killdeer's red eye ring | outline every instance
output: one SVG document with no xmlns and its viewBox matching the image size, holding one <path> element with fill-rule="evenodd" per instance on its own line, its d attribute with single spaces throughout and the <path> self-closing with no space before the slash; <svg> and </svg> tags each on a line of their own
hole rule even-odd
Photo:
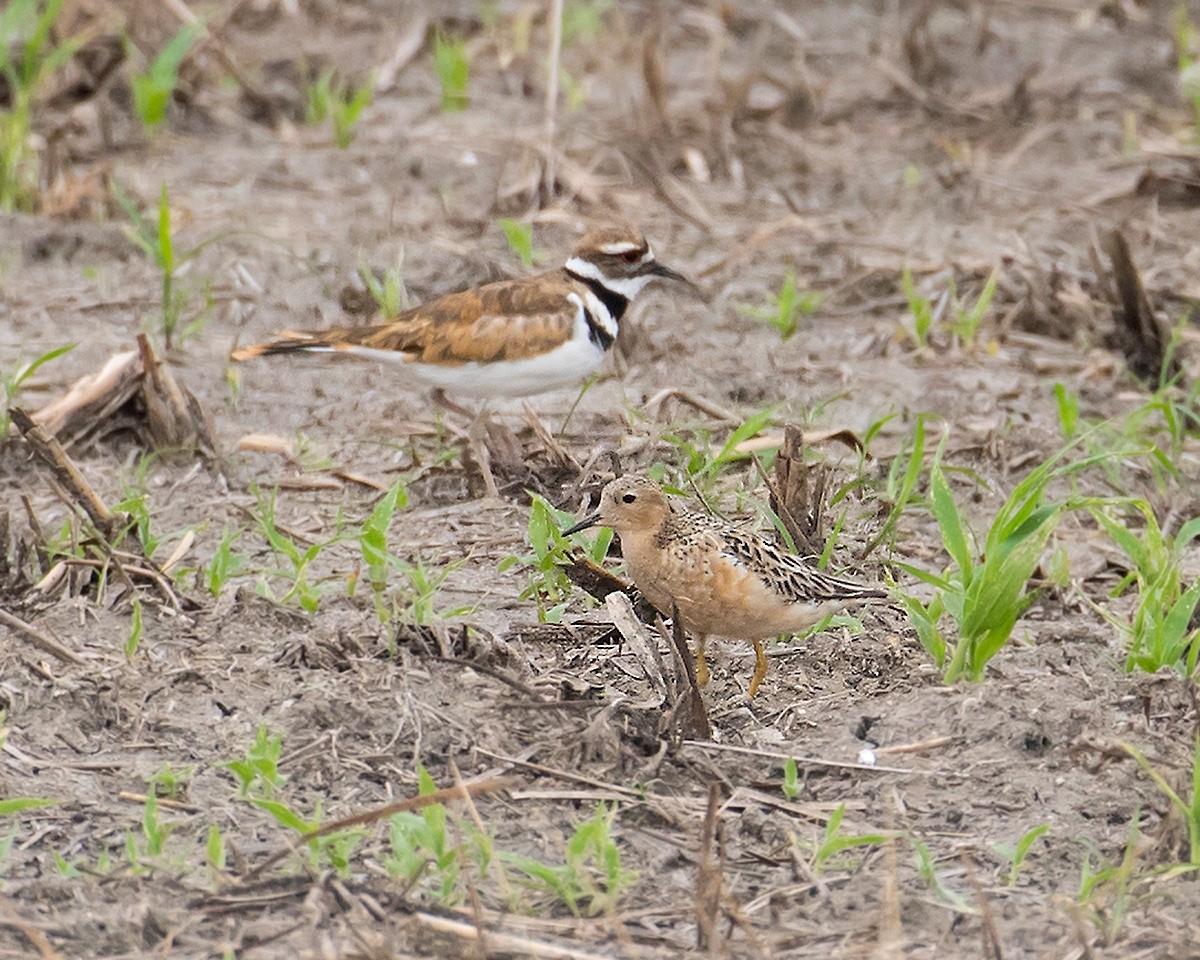
<svg viewBox="0 0 1200 960">
<path fill-rule="evenodd" d="M 631 264 L 640 261 L 643 255 L 641 250 L 636 249 L 632 249 L 621 254 L 621 259 L 627 263 Z"/>
</svg>

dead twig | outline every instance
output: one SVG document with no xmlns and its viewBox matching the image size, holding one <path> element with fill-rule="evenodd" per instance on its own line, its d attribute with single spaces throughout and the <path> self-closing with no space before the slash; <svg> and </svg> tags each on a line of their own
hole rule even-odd
<svg viewBox="0 0 1200 960">
<path fill-rule="evenodd" d="M 460 798 L 462 791 L 466 790 L 473 796 L 484 795 L 504 790 L 518 781 L 516 777 L 498 777 L 443 789 L 377 807 L 370 810 L 326 823 L 316 830 L 302 834 L 284 847 L 250 870 L 236 881 L 236 886 L 243 886 L 262 875 L 265 871 L 284 860 L 306 844 L 334 833 L 354 827 L 376 822 L 402 812 L 421 809 L 432 804 L 446 803 Z"/>
<path fill-rule="evenodd" d="M 174 800 L 168 797 L 160 797 L 155 795 L 155 803 L 161 807 L 188 813 L 199 813 L 202 808 L 180 801 Z M 149 798 L 146 794 L 124 791 L 120 791 L 116 797 L 121 801 L 140 804 L 145 804 Z"/>
<path fill-rule="evenodd" d="M 450 656 L 432 655 L 428 659 L 438 662 L 464 667 L 495 679 L 530 698 L 532 702 L 541 703 L 545 702 L 532 688 L 502 671 L 473 661 Z"/>
<path fill-rule="evenodd" d="M 984 890 L 975 873 L 973 866 L 965 851 L 959 855 L 965 870 L 966 878 L 974 893 L 978 906 L 978 916 L 980 921 L 982 940 L 982 953 L 985 960 L 1004 960 L 1001 945 L 1002 941 L 999 932 L 994 912 Z"/>
<path fill-rule="evenodd" d="M 1170 335 L 1153 310 L 1124 235 L 1118 228 L 1106 234 L 1101 241 L 1101 248 L 1111 263 L 1111 272 L 1106 275 L 1097 267 L 1098 280 L 1107 287 L 1114 304 L 1115 342 L 1125 357 L 1131 371 L 1142 380 L 1155 387 L 1160 382 L 1170 382 L 1182 374 L 1179 357 L 1169 353 Z"/>
<path fill-rule="evenodd" d="M 137 343 L 143 371 L 141 395 L 145 404 L 147 425 L 151 438 L 158 446 L 180 448 L 194 446 L 207 453 L 215 453 L 215 443 L 202 409 L 193 394 L 179 386 L 169 369 L 158 355 L 145 334 L 138 334 Z"/>
<path fill-rule="evenodd" d="M 676 664 L 676 671 L 679 681 L 676 685 L 677 697 L 668 719 L 672 743 L 676 748 L 687 739 L 711 740 L 713 731 L 695 673 L 695 659 L 687 643 L 677 605 L 672 604 L 672 627 L 669 633 L 660 617 L 657 622 L 658 630 L 668 639 Z M 682 713 L 683 723 L 676 723 L 676 719 Z"/>
<path fill-rule="evenodd" d="M 645 600 L 633 585 L 612 574 L 585 556 L 569 555 L 569 562 L 562 565 L 563 571 L 572 582 L 597 600 L 605 602 L 608 595 L 614 592 L 624 592 L 630 599 L 637 617 L 644 623 L 653 623 L 658 614 L 654 607 Z"/>
<path fill-rule="evenodd" d="M 0 926 L 7 926 L 19 932 L 36 949 L 41 960 L 63 960 L 62 954 L 55 950 L 46 935 L 41 928 L 26 920 L 18 914 L 10 907 L 5 906 L 3 914 L 0 914 Z"/>
<path fill-rule="evenodd" d="M 873 749 L 874 755 L 892 755 L 923 752 L 957 742 L 960 738 L 955 735 L 948 735 L 917 742 Z"/>
<path fill-rule="evenodd" d="M 539 960 L 609 960 L 608 955 L 582 951 L 574 948 L 495 931 L 488 931 L 487 938 L 489 948 L 499 954 L 529 957 Z M 480 932 L 474 924 L 424 912 L 418 911 L 411 915 L 415 921 L 430 931 L 455 936 L 473 943 L 479 943 Z"/>
<path fill-rule="evenodd" d="M 181 0 L 160 0 L 163 7 L 169 11 L 181 22 L 189 26 L 199 24 L 200 34 L 216 58 L 236 81 L 243 92 L 267 116 L 273 117 L 275 113 L 275 106 L 270 97 L 240 67 L 228 50 L 224 42 L 218 37 L 219 29 L 215 31 L 211 29 Z M 189 59 L 195 56 L 198 51 L 193 49 L 189 55 Z M 239 4 L 234 4 L 234 13 Z"/>
<path fill-rule="evenodd" d="M 823 464 L 810 464 L 804 460 L 804 433 L 797 427 L 790 424 L 785 427 L 783 445 L 775 461 L 773 478 L 762 475 L 768 486 L 769 504 L 791 537 L 796 551 L 800 556 L 821 556 L 825 546 L 822 525 L 830 469 Z M 761 468 L 756 457 L 753 462 Z"/>
<path fill-rule="evenodd" d="M 25 636 L 38 648 L 63 662 L 74 664 L 80 664 L 84 662 L 80 657 L 44 633 L 38 630 L 17 617 L 0 609 L 0 624 L 4 624 L 12 630 Z"/>
<path fill-rule="evenodd" d="M 858 770 L 874 773 L 889 773 L 927 775 L 936 775 L 938 771 L 925 771 L 903 768 L 829 760 L 813 757 L 801 756 L 775 751 L 767 751 L 727 744 L 692 740 L 685 740 L 683 746 L 695 747 L 703 751 L 727 752 L 774 759 L 782 761 L 794 760 L 798 766 L 814 766 L 838 769 Z"/>
<path fill-rule="evenodd" d="M 706 812 L 701 831 L 700 855 L 696 878 L 695 905 L 697 928 L 697 948 L 703 950 L 715 948 L 713 940 L 717 927 L 723 888 L 723 872 L 717 836 L 718 819 L 720 804 L 720 783 L 710 782 Z"/>
<path fill-rule="evenodd" d="M 608 594 L 605 600 L 606 609 L 615 627 L 634 654 L 654 689 L 658 704 L 662 703 L 666 695 L 667 683 L 662 671 L 659 658 L 644 623 L 638 619 L 628 594 L 618 589 Z"/>
<path fill-rule="evenodd" d="M 675 399 L 687 405 L 720 421 L 732 423 L 740 423 L 740 418 L 730 410 L 689 390 L 678 388 L 667 388 L 656 393 L 643 405 L 646 410 L 653 412 L 667 399 Z"/>
<path fill-rule="evenodd" d="M 12 420 L 35 453 L 51 471 L 70 496 L 84 511 L 97 529 L 107 539 L 113 534 L 120 521 L 107 507 L 91 487 L 55 437 L 51 436 L 21 408 L 15 407 L 11 411 Z"/>
<path fill-rule="evenodd" d="M 561 56 L 563 35 L 562 25 L 564 9 L 564 0 L 551 0 L 550 11 L 550 44 L 547 67 L 547 84 L 544 127 L 545 151 L 544 184 L 544 194 L 548 202 L 555 194 L 556 162 L 555 142 L 557 127 L 557 118 Z"/>
</svg>

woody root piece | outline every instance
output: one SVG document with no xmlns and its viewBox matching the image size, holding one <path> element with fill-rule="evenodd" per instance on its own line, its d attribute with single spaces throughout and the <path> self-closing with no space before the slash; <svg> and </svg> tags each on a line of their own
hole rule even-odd
<svg viewBox="0 0 1200 960">
<path fill-rule="evenodd" d="M 145 335 L 138 334 L 136 350 L 115 354 L 95 373 L 81 378 L 62 395 L 32 415 L 33 422 L 67 448 L 114 426 L 132 428 L 146 445 L 156 449 L 191 448 L 207 456 L 216 454 L 211 422 L 195 396 L 179 384 Z"/>
</svg>

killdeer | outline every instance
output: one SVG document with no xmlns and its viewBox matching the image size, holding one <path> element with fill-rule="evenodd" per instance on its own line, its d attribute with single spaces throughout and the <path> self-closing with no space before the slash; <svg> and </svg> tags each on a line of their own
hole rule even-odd
<svg viewBox="0 0 1200 960">
<path fill-rule="evenodd" d="M 598 366 L 614 342 L 627 307 L 652 280 L 671 280 L 696 289 L 684 276 L 658 262 L 644 236 L 629 227 L 608 227 L 587 234 L 561 268 L 523 278 L 501 281 L 437 298 L 379 324 L 283 333 L 280 339 L 243 348 L 231 354 L 234 360 L 301 352 L 343 352 L 398 363 L 414 380 L 434 388 L 435 399 L 446 393 L 487 398 L 524 396 L 573 386 Z"/>
<path fill-rule="evenodd" d="M 622 554 L 632 579 L 645 598 L 667 617 L 676 605 L 685 630 L 697 639 L 697 680 L 706 684 L 709 675 L 704 655 L 706 639 L 711 635 L 751 641 L 755 652 L 755 670 L 747 692 L 753 698 L 768 671 L 762 639 L 803 630 L 852 602 L 887 597 L 887 592 L 855 581 L 825 574 L 798 556 L 783 552 L 757 535 L 715 518 L 683 509 L 669 501 L 654 482 L 640 477 L 622 477 L 610 482 L 602 492 L 599 510 L 563 532 L 568 535 L 597 524 L 613 528 L 621 537 Z"/>
</svg>

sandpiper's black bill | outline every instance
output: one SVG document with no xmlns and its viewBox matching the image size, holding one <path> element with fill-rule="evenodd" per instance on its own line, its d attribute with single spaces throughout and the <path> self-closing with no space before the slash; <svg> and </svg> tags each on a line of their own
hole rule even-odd
<svg viewBox="0 0 1200 960">
<path fill-rule="evenodd" d="M 593 526 L 599 522 L 600 516 L 599 512 L 590 515 L 568 528 L 562 531 L 562 536 L 568 536 Z"/>
</svg>

